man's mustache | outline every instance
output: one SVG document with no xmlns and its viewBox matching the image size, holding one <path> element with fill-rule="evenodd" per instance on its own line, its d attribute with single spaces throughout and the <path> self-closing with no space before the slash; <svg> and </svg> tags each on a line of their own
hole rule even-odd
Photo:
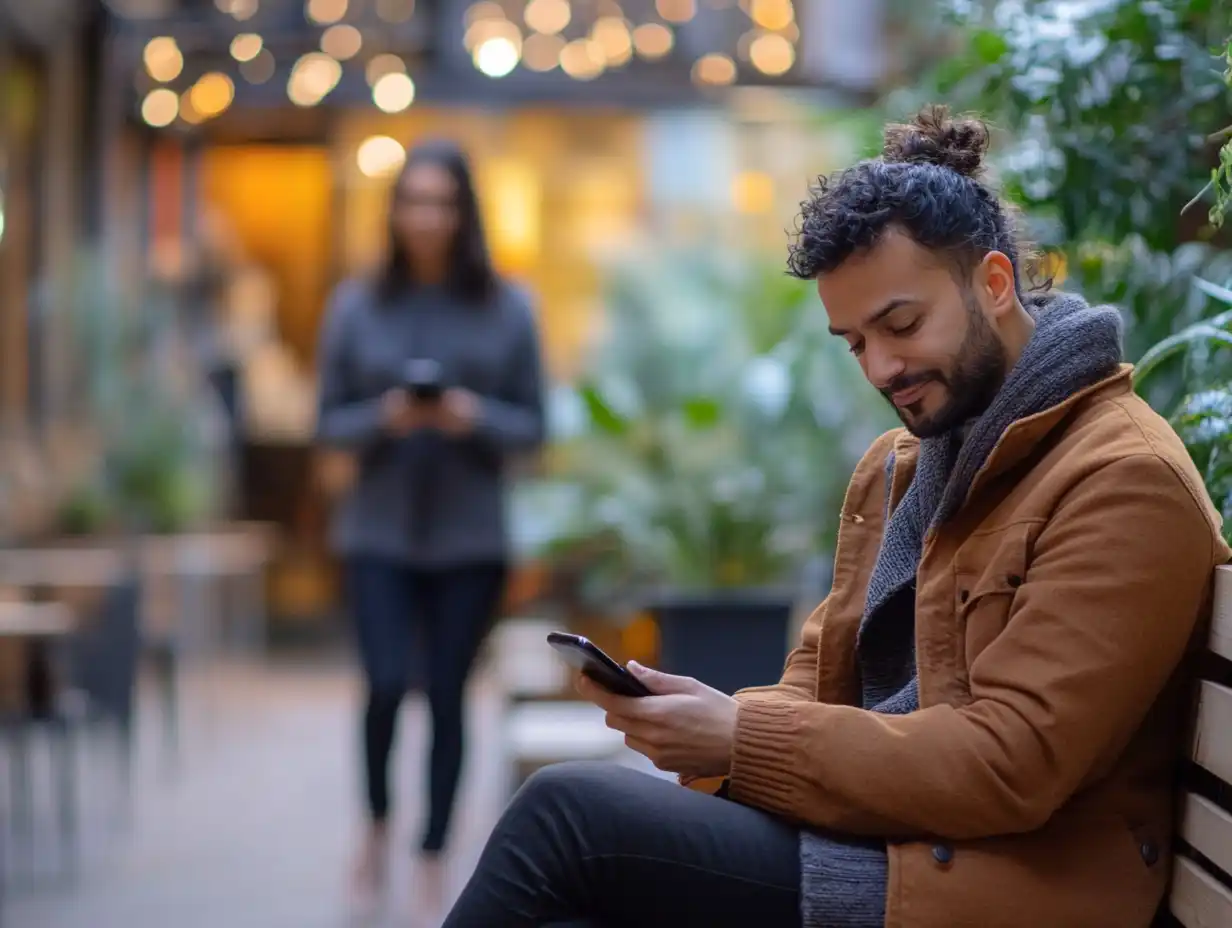
<svg viewBox="0 0 1232 928">
<path fill-rule="evenodd" d="M 897 378 L 880 391 L 888 398 L 897 393 L 902 392 L 923 384 L 935 381 L 941 383 L 945 382 L 944 376 L 939 371 L 930 371 L 917 374 L 905 375 Z"/>
</svg>

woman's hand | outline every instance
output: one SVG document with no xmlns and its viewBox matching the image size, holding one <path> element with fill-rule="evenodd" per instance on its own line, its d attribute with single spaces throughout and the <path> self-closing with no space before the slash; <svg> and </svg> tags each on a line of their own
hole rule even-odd
<svg viewBox="0 0 1232 928">
<path fill-rule="evenodd" d="M 393 388 L 386 392 L 381 398 L 381 419 L 386 432 L 396 437 L 404 437 L 414 431 L 431 424 L 429 412 L 422 403 L 416 403 L 403 388 Z"/>
<path fill-rule="evenodd" d="M 436 415 L 434 425 L 447 434 L 455 436 L 467 435 L 474 431 L 480 412 L 480 400 L 473 392 L 459 388 L 453 388 L 445 392 L 439 405 L 435 411 Z"/>
</svg>

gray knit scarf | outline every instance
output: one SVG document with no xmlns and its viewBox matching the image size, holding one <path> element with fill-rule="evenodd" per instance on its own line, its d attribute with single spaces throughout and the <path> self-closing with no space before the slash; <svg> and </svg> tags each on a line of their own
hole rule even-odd
<svg viewBox="0 0 1232 928">
<path fill-rule="evenodd" d="M 889 714 L 905 714 L 919 709 L 914 642 L 914 599 L 916 574 L 927 530 L 949 520 L 962 506 L 972 482 L 1002 434 L 1012 423 L 1057 405 L 1075 393 L 1113 374 L 1122 359 L 1121 317 L 1113 306 L 1091 307 L 1076 295 L 1055 292 L 1031 295 L 1025 306 L 1037 322 L 1035 332 L 992 403 L 979 417 L 962 428 L 921 442 L 915 474 L 900 503 L 889 517 L 869 585 L 857 646 L 864 709 Z M 802 928 L 881 928 L 884 922 L 887 867 L 884 843 L 805 832 L 802 837 Z M 887 481 L 894 468 L 893 456 L 887 463 Z"/>
</svg>

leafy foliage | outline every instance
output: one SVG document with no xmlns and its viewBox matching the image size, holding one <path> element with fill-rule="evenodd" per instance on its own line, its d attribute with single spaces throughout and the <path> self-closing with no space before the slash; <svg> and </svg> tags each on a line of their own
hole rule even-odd
<svg viewBox="0 0 1232 928">
<path fill-rule="evenodd" d="M 810 285 L 787 277 L 778 266 L 712 254 L 642 255 L 616 268 L 610 282 L 609 331 L 580 385 L 558 392 L 556 430 L 565 434 L 554 453 L 553 480 L 527 490 L 526 507 L 554 519 L 545 550 L 581 556 L 589 600 L 607 600 L 614 592 L 658 584 L 690 589 L 766 586 L 793 581 L 801 564 L 829 549 L 849 472 L 871 438 L 894 422 L 887 406 L 867 385 L 848 353 L 827 334 Z"/>
<path fill-rule="evenodd" d="M 1180 234 L 1179 211 L 1209 177 L 1209 136 L 1226 123 L 1232 97 L 1213 50 L 1225 48 L 1231 13 L 1224 0 L 949 0 L 949 7 L 967 27 L 966 40 L 957 54 L 942 63 L 926 92 L 984 113 L 1013 134 L 1013 146 L 1001 165 L 1009 194 L 1033 216 L 1041 238 L 1056 245 L 1094 238 L 1116 242 L 1136 233 L 1154 250 L 1171 250 Z"/>
<path fill-rule="evenodd" d="M 100 259 L 87 255 L 82 260 L 63 309 L 71 341 L 74 407 L 67 411 L 70 418 L 91 430 L 98 451 L 94 466 L 70 488 L 59 512 L 62 530 L 81 534 L 106 528 L 171 533 L 200 522 L 214 513 L 222 492 L 219 459 L 222 438 L 206 387 L 197 376 L 179 335 L 174 302 L 151 290 L 132 304 L 123 297 Z"/>
</svg>

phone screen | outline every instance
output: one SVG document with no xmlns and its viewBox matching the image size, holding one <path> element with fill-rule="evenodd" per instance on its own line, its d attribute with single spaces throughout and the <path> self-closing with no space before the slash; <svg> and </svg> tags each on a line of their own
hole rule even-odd
<svg viewBox="0 0 1232 928">
<path fill-rule="evenodd" d="M 562 632 L 553 632 L 548 635 L 548 642 L 562 657 L 569 664 L 582 672 L 608 691 L 618 695 L 633 697 L 642 697 L 653 695 L 640 681 L 585 637 Z"/>
</svg>

